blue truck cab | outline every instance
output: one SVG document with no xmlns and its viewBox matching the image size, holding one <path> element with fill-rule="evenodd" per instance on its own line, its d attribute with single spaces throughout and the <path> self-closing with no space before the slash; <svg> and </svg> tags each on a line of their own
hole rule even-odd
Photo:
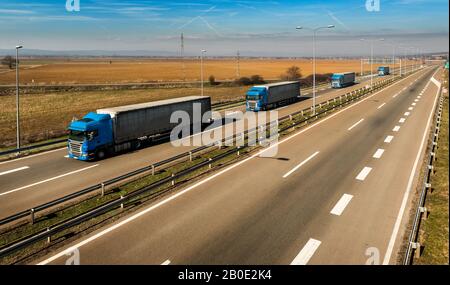
<svg viewBox="0 0 450 285">
<path fill-rule="evenodd" d="M 386 76 L 390 74 L 390 68 L 385 66 L 380 66 L 378 69 L 378 75 L 381 76 Z"/>
<path fill-rule="evenodd" d="M 113 133 L 112 120 L 109 114 L 88 113 L 83 119 L 72 122 L 69 126 L 68 153 L 70 158 L 86 161 L 96 158 L 102 158 L 104 157 L 109 146 L 113 145 Z"/>
<path fill-rule="evenodd" d="M 253 111 L 258 112 L 264 109 L 264 106 L 268 105 L 267 104 L 267 98 L 268 96 L 267 92 L 267 88 L 263 87 L 253 87 L 247 92 L 246 96 L 247 102 L 247 111 Z"/>
</svg>

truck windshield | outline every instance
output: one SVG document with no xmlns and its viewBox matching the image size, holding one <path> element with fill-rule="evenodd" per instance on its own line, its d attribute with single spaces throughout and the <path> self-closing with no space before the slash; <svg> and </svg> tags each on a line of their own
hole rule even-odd
<svg viewBox="0 0 450 285">
<path fill-rule="evenodd" d="M 69 139 L 76 141 L 85 141 L 83 140 L 91 141 L 96 137 L 98 136 L 98 132 L 97 130 L 84 132 L 80 131 L 71 130 L 69 135 Z"/>
<path fill-rule="evenodd" d="M 80 131 L 70 130 L 69 138 L 70 140 L 79 141 L 84 141 L 86 136 L 86 133 L 82 131 Z"/>
<path fill-rule="evenodd" d="M 247 96 L 247 100 L 255 100 L 256 101 L 261 99 L 261 96 L 257 95 L 256 96 L 254 95 L 250 96 Z"/>
</svg>

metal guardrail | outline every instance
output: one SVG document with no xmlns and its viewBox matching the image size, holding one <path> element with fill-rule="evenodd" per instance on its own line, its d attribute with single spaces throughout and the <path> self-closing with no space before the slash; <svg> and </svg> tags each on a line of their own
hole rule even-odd
<svg viewBox="0 0 450 285">
<path fill-rule="evenodd" d="M 428 213 L 427 209 L 425 206 L 425 200 L 428 190 L 432 187 L 431 183 L 431 179 L 433 172 L 434 167 L 433 165 L 436 158 L 437 142 L 438 144 L 443 108 L 443 104 L 444 98 L 440 91 L 439 105 L 435 108 L 437 108 L 437 113 L 435 109 L 435 116 L 434 120 L 435 124 L 434 130 L 429 148 L 430 152 L 427 159 L 427 166 L 425 170 L 425 175 L 422 188 L 419 199 L 416 212 L 414 218 L 413 224 L 410 235 L 408 240 L 408 244 L 406 252 L 404 258 L 403 265 L 411 265 L 413 260 L 413 252 L 416 252 L 416 257 L 420 257 L 421 251 L 421 246 L 418 241 L 418 235 L 421 221 L 422 221 L 423 216 L 426 220 Z"/>
<path fill-rule="evenodd" d="M 239 152 L 239 147 L 177 173 L 156 182 L 119 198 L 97 207 L 91 210 L 42 230 L 29 236 L 17 240 L 0 248 L 0 258 L 21 249 L 34 243 L 45 239 L 50 240 L 52 236 L 80 223 L 87 220 L 95 217 L 108 211 L 119 207 L 123 208 L 124 204 L 146 192 L 157 188 L 170 182 L 174 185 L 175 180 L 203 167 L 211 164 L 233 153 Z M 16 214 L 0 220 L 0 226 L 30 215 L 33 223 L 36 212 L 41 211 L 68 201 L 99 189 L 103 190 L 106 185 L 110 185 L 131 177 L 137 174 L 140 174 L 150 170 L 154 171 L 155 167 L 163 165 L 193 154 L 206 149 L 217 143 L 208 146 L 204 146 L 143 168 L 131 172 L 107 181 L 103 183 L 95 185 L 53 201 Z M 326 102 L 315 105 L 320 109 L 324 106 L 329 105 L 333 103 L 332 107 L 321 111 L 307 118 L 293 123 L 278 131 L 283 132 L 296 126 L 318 118 L 322 115 L 355 101 L 364 96 L 380 89 L 386 85 L 395 82 L 397 78 L 392 78 L 376 82 L 372 89 L 364 87 L 346 94 L 340 96 Z M 294 116 L 312 111 L 315 108 L 311 107 L 280 118 L 278 121 L 293 120 Z M 231 138 L 226 138 L 220 141 L 225 142 L 240 135 L 235 135 Z M 254 129 L 244 132 L 247 134 L 258 129 L 259 126 Z M 274 122 L 269 122 L 265 125 L 270 125 Z M 336 104 L 338 98 L 340 104 Z"/>
<path fill-rule="evenodd" d="M 7 154 L 17 153 L 21 152 L 35 149 L 48 146 L 59 144 L 66 142 L 67 142 L 67 139 L 61 140 L 63 139 L 59 140 L 58 140 L 40 144 L 24 147 L 17 149 L 13 149 L 5 151 L 0 152 L 0 156 L 9 155 Z"/>
</svg>

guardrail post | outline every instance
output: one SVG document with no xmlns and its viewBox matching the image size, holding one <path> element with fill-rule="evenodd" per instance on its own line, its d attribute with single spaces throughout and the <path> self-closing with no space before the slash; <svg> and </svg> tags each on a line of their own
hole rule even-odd
<svg viewBox="0 0 450 285">
<path fill-rule="evenodd" d="M 434 161 L 435 160 L 436 161 L 437 160 L 436 155 L 436 153 L 435 152 L 431 152 L 430 154 Z"/>
<path fill-rule="evenodd" d="M 173 187 L 175 184 L 175 182 L 173 178 L 175 176 L 172 172 L 171 178 L 172 176 L 172 180 L 171 183 Z"/>
<path fill-rule="evenodd" d="M 31 223 L 33 226 L 35 219 L 35 213 L 34 215 L 35 211 L 32 207 L 32 209 L 30 209 L 30 215 Z"/>
<path fill-rule="evenodd" d="M 154 165 L 150 165 L 152 166 L 152 175 L 155 175 L 155 166 Z"/>
<path fill-rule="evenodd" d="M 50 234 L 47 238 L 47 243 L 51 243 L 51 237 Z M 50 230 L 49 226 L 48 228 L 47 226 L 47 232 L 51 231 Z"/>
<path fill-rule="evenodd" d="M 189 152 L 189 157 L 191 163 L 192 161 L 192 152 Z"/>
<path fill-rule="evenodd" d="M 121 209 L 124 209 L 124 204 L 123 201 L 120 205 Z M 125 198 L 122 196 L 120 196 L 120 200 L 123 200 Z"/>
<path fill-rule="evenodd" d="M 419 207 L 419 210 L 423 215 L 424 220 L 427 220 L 428 212 L 426 207 Z"/>
<path fill-rule="evenodd" d="M 211 165 L 212 158 L 209 158 L 209 163 L 210 161 L 209 165 L 209 169 L 213 168 L 212 167 L 212 163 Z"/>
<path fill-rule="evenodd" d="M 104 197 L 105 187 L 105 185 L 102 181 L 101 186 L 101 197 Z"/>
<path fill-rule="evenodd" d="M 237 154 L 237 156 L 240 156 L 240 147 L 236 148 L 238 149 Z"/>
<path fill-rule="evenodd" d="M 291 122 L 292 120 L 292 115 L 289 115 L 289 118 Z"/>
<path fill-rule="evenodd" d="M 415 256 L 416 258 L 420 258 L 421 253 L 420 251 L 421 247 L 420 243 L 416 242 L 412 242 L 411 245 L 411 246 L 415 251 Z"/>
</svg>

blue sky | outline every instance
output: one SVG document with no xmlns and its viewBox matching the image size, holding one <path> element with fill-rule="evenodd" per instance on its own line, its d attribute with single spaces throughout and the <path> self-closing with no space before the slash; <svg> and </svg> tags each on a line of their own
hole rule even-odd
<svg viewBox="0 0 450 285">
<path fill-rule="evenodd" d="M 162 1 L 116 0 L 80 0 L 80 11 L 68 12 L 66 8 L 66 0 L 0 0 L 0 49 L 9 49 L 19 43 L 30 49 L 57 50 L 106 50 L 110 51 L 141 50 L 164 54 L 176 54 L 179 50 L 179 38 L 181 33 L 185 34 L 186 54 L 193 55 L 205 47 L 211 55 L 232 55 L 239 49 L 243 55 L 298 56 L 306 56 L 310 54 L 311 46 L 311 34 L 309 30 L 295 31 L 296 26 L 314 27 L 332 24 L 337 28 L 330 30 L 321 30 L 318 39 L 318 54 L 324 56 L 347 55 L 367 52 L 367 45 L 358 39 L 363 38 L 385 38 L 385 44 L 377 45 L 376 53 L 389 53 L 392 49 L 389 44 L 419 47 L 425 51 L 448 51 L 448 0 L 380 0 L 381 8 L 379 12 L 369 12 L 366 8 L 366 0 L 326 1 L 278 0 L 269 1 L 255 0 L 185 0 Z"/>
</svg>

